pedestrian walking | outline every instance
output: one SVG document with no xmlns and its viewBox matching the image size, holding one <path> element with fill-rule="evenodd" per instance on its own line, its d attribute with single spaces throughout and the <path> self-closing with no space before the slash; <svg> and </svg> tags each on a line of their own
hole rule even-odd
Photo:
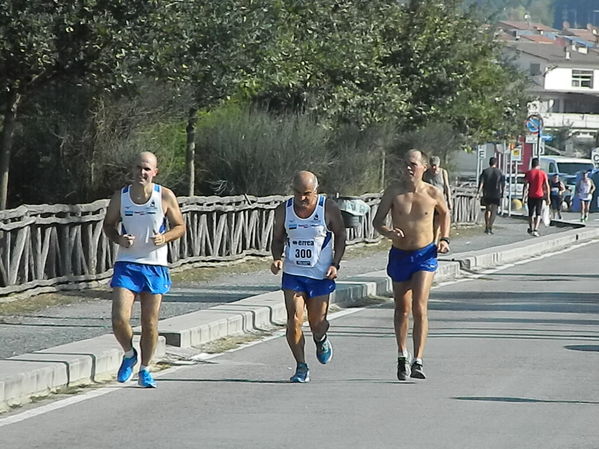
<svg viewBox="0 0 599 449">
<path fill-rule="evenodd" d="M 333 356 L 333 348 L 327 334 L 329 327 L 327 317 L 330 295 L 335 289 L 335 282 L 346 245 L 346 233 L 340 210 L 335 202 L 318 193 L 318 181 L 316 175 L 307 171 L 300 171 L 294 176 L 292 184 L 293 197 L 279 205 L 276 209 L 271 249 L 273 260 L 271 267 L 272 273 L 276 275 L 282 270 L 282 285 L 287 313 L 286 338 L 296 363 L 296 369 L 290 381 L 294 383 L 304 383 L 310 380 L 309 367 L 306 361 L 304 349 L 304 337 L 302 329 L 304 318 L 304 308 L 307 309 L 308 320 L 316 348 L 316 357 L 320 363 L 327 364 Z"/>
<path fill-rule="evenodd" d="M 141 363 L 138 375 L 138 384 L 143 387 L 152 388 L 157 386 L 149 370 L 149 366 L 157 344 L 159 311 L 163 295 L 170 289 L 171 283 L 168 267 L 167 255 L 168 251 L 167 243 L 183 236 L 185 232 L 185 225 L 176 197 L 172 191 L 153 182 L 154 178 L 158 173 L 157 161 L 155 155 L 149 152 L 142 152 L 136 157 L 132 172 L 133 178 L 132 183 L 114 193 L 109 203 L 103 225 L 104 233 L 111 242 L 118 244 L 118 248 L 111 285 L 113 289 L 112 306 L 112 323 L 114 335 L 122 347 L 125 353 L 117 375 L 118 382 L 127 382 L 132 376 L 134 368 L 138 361 L 138 354 L 132 343 L 133 333 L 130 323 L 132 306 L 138 296 L 141 304 Z M 167 229 L 167 221 L 171 228 Z"/>
<path fill-rule="evenodd" d="M 550 189 L 551 218 L 553 219 L 557 217 L 561 220 L 562 218 L 561 212 L 563 200 L 563 195 L 566 189 L 564 183 L 559 179 L 559 174 L 555 173 L 552 177 L 549 185 Z"/>
<path fill-rule="evenodd" d="M 542 217 L 543 201 L 549 204 L 549 191 L 550 191 L 547 174 L 539 168 L 539 159 L 535 157 L 531 161 L 531 169 L 525 173 L 523 196 L 523 204 L 527 204 L 528 208 L 528 219 L 529 227 L 527 232 L 535 237 L 539 237 L 539 228 Z"/>
<path fill-rule="evenodd" d="M 426 182 L 438 188 L 442 192 L 449 210 L 451 211 L 453 207 L 453 204 L 450 184 L 447 170 L 440 166 L 440 158 L 437 156 L 433 156 L 429 159 L 430 164 L 424 173 L 422 179 Z M 434 237 L 434 241 L 438 243 L 440 227 L 440 220 L 437 212 L 435 210 L 433 221 Z"/>
<path fill-rule="evenodd" d="M 485 222 L 485 234 L 493 234 L 493 226 L 501 200 L 503 196 L 505 180 L 501 171 L 497 166 L 497 160 L 494 156 L 489 159 L 489 167 L 483 170 L 479 178 L 478 195 L 482 193 L 481 204 L 486 207 L 484 216 Z"/>
<path fill-rule="evenodd" d="M 587 222 L 590 210 L 590 205 L 594 192 L 596 188 L 594 183 L 589 176 L 589 171 L 583 171 L 581 177 L 575 186 L 575 192 L 577 197 L 580 201 L 581 207 L 581 213 L 580 222 Z"/>
<path fill-rule="evenodd" d="M 375 229 L 382 235 L 392 240 L 392 247 L 389 253 L 387 272 L 393 282 L 393 291 L 395 304 L 394 325 L 398 351 L 397 378 L 404 381 L 409 377 L 422 379 L 426 378 L 423 368 L 424 349 L 428 333 L 428 300 L 434 274 L 438 266 L 437 253 L 446 253 L 449 249 L 450 213 L 442 192 L 437 188 L 423 181 L 423 174 L 426 169 L 426 158 L 419 150 L 410 150 L 405 155 L 401 168 L 402 179 L 385 190 L 373 222 Z M 413 347 L 414 359 L 413 364 L 407 346 L 410 315 L 413 315 Z M 440 228 L 440 238 L 438 244 L 434 241 L 433 228 L 434 211 L 438 213 Z M 386 216 L 391 213 L 392 227 L 386 225 Z"/>
</svg>

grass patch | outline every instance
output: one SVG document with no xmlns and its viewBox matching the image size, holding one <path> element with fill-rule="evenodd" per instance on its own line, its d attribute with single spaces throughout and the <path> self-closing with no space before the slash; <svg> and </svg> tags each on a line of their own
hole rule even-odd
<svg viewBox="0 0 599 449">
<path fill-rule="evenodd" d="M 7 302 L 0 303 L 0 315 L 8 316 L 9 315 L 18 315 L 35 312 L 51 307 L 66 305 L 83 301 L 90 298 L 78 295 L 68 295 L 56 293 L 52 293 L 50 294 L 43 294 L 28 298 Z"/>
<path fill-rule="evenodd" d="M 225 337 L 196 347 L 202 352 L 212 354 L 221 353 L 261 339 L 268 336 L 272 335 L 272 332 L 264 331 L 254 332 L 240 335 Z"/>
<path fill-rule="evenodd" d="M 359 300 L 348 305 L 347 308 L 365 307 L 369 306 L 378 305 L 390 302 L 394 299 L 392 297 L 374 296 L 369 296 Z"/>
<path fill-rule="evenodd" d="M 270 266 L 271 259 L 267 257 L 261 258 L 252 256 L 232 262 L 222 262 L 203 267 L 191 268 L 180 267 L 180 271 L 172 272 L 171 276 L 174 282 L 206 282 L 222 276 L 228 276 L 255 272 L 268 269 Z"/>
</svg>

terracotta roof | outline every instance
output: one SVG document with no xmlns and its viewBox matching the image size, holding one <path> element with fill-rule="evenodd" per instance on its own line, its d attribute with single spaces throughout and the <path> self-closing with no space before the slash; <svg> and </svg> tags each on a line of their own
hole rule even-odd
<svg viewBox="0 0 599 449">
<path fill-rule="evenodd" d="M 591 43 L 597 42 L 596 41 L 596 36 L 589 30 L 585 28 L 586 29 L 579 29 L 569 28 L 565 30 L 564 29 L 563 34 L 568 35 L 579 37 Z"/>
<path fill-rule="evenodd" d="M 501 26 L 505 25 L 507 27 L 512 29 L 525 30 L 532 30 L 547 31 L 555 32 L 559 31 L 555 29 L 540 23 L 532 23 L 516 21 L 500 21 L 499 24 Z"/>
<path fill-rule="evenodd" d="M 506 43 L 506 47 L 553 62 L 565 67 L 574 66 L 586 66 L 590 65 L 595 67 L 599 67 L 599 51 L 592 49 L 588 49 L 587 55 L 570 49 L 570 59 L 565 59 L 565 50 L 562 46 L 555 44 L 554 45 L 542 44 L 530 41 L 521 40 L 517 41 L 513 41 Z"/>
<path fill-rule="evenodd" d="M 542 35 L 521 35 L 520 38 L 522 39 L 526 39 L 534 42 L 548 44 L 552 44 L 556 41 L 554 40 Z"/>
</svg>

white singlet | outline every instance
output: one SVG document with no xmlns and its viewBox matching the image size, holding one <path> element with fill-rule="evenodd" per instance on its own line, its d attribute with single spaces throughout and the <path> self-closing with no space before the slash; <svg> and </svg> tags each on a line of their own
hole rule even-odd
<svg viewBox="0 0 599 449">
<path fill-rule="evenodd" d="M 121 233 L 135 236 L 133 247 L 125 248 L 119 245 L 116 262 L 131 262 L 152 265 L 168 266 L 168 249 L 167 245 L 156 246 L 151 238 L 154 234 L 167 232 L 166 220 L 162 205 L 162 193 L 160 185 L 154 184 L 152 194 L 147 202 L 143 204 L 134 203 L 130 196 L 131 186 L 124 187 L 121 191 Z"/>
<path fill-rule="evenodd" d="M 297 216 L 294 210 L 293 197 L 286 201 L 285 228 L 287 236 L 283 269 L 284 273 L 322 280 L 326 278 L 326 273 L 333 261 L 332 234 L 327 228 L 325 216 L 325 196 L 319 195 L 315 209 L 311 216 L 304 219 Z"/>
</svg>

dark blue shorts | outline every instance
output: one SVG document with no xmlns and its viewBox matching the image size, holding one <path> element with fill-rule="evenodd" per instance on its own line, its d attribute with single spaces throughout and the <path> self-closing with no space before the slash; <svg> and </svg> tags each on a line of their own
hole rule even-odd
<svg viewBox="0 0 599 449">
<path fill-rule="evenodd" d="M 401 250 L 393 246 L 389 253 L 389 259 L 387 267 L 387 273 L 391 278 L 393 282 L 402 282 L 410 280 L 413 275 L 417 272 L 422 271 L 434 272 L 438 269 L 437 252 L 437 247 L 435 243 L 431 243 L 425 247 L 417 250 L 409 251 Z"/>
<path fill-rule="evenodd" d="M 152 265 L 128 262 L 116 262 L 114 266 L 113 275 L 111 282 L 111 287 L 122 287 L 135 293 L 148 292 L 152 294 L 164 294 L 169 291 L 172 284 L 168 268 L 164 266 Z"/>
<path fill-rule="evenodd" d="M 282 278 L 282 290 L 291 290 L 296 292 L 305 293 L 308 299 L 309 298 L 328 295 L 335 290 L 336 285 L 334 280 L 326 279 L 319 280 L 301 276 L 283 273 Z"/>
</svg>

